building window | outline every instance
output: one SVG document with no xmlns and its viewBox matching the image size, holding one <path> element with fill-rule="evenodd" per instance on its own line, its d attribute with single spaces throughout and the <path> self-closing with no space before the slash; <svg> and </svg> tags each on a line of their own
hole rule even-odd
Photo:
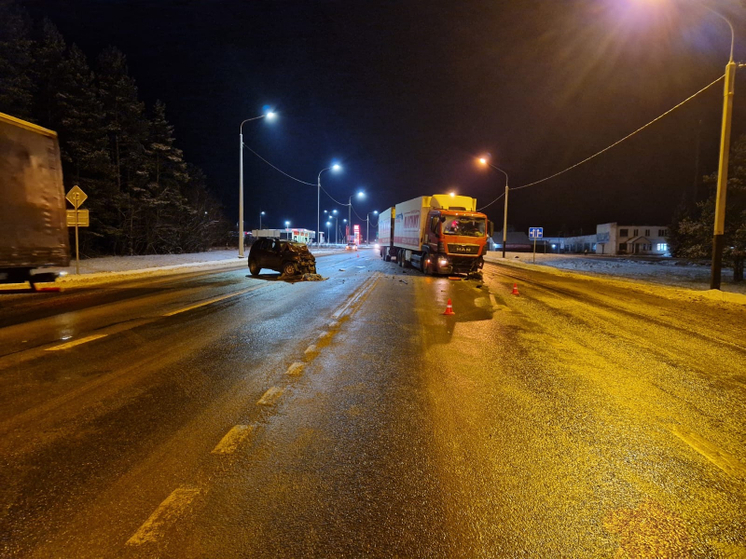
<svg viewBox="0 0 746 559">
<path fill-rule="evenodd" d="M 650 229 L 646 229 L 645 232 L 645 236 L 650 236 Z"/>
<path fill-rule="evenodd" d="M 666 229 L 659 229 L 658 232 L 658 236 L 661 237 L 667 237 L 668 235 L 668 230 Z"/>
<path fill-rule="evenodd" d="M 638 229 L 634 229 L 633 232 L 633 236 L 635 236 L 635 237 L 639 235 L 639 231 Z"/>
<path fill-rule="evenodd" d="M 619 230 L 619 236 L 622 237 L 628 237 L 628 229 L 624 228 Z"/>
<path fill-rule="evenodd" d="M 622 252 L 626 252 L 627 250 L 627 243 L 620 243 L 619 246 L 619 251 Z"/>
<path fill-rule="evenodd" d="M 659 252 L 666 252 L 668 251 L 668 247 L 667 243 L 658 243 L 656 246 L 656 250 Z"/>
</svg>

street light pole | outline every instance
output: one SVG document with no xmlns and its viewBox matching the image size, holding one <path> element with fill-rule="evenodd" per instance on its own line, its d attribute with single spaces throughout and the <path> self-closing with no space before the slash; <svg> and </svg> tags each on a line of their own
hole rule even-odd
<svg viewBox="0 0 746 559">
<path fill-rule="evenodd" d="M 733 99 L 734 97 L 735 77 L 737 64 L 733 61 L 734 40 L 735 36 L 733 26 L 729 20 L 711 8 L 705 7 L 710 11 L 725 21 L 729 25 L 731 32 L 731 42 L 730 57 L 725 69 L 724 96 L 719 161 L 712 249 L 711 278 L 710 288 L 719 290 L 721 286 L 721 269 L 724 238 L 725 215 L 729 156 Z"/>
<path fill-rule="evenodd" d="M 345 244 L 349 243 L 349 237 L 351 233 L 352 229 L 351 213 L 352 205 L 352 199 L 354 195 L 350 195 L 348 202 L 348 229 L 346 237 Z M 361 191 L 357 193 L 357 196 L 362 198 L 366 195 Z"/>
<path fill-rule="evenodd" d="M 240 151 L 239 162 L 239 251 L 238 258 L 244 258 L 244 177 L 243 150 L 244 146 L 243 139 L 243 125 L 247 122 L 253 121 L 264 118 L 273 118 L 276 114 L 270 111 L 264 114 L 244 120 L 240 123 L 239 130 L 239 147 Z"/>
<path fill-rule="evenodd" d="M 502 249 L 502 257 L 506 258 L 507 230 L 508 203 L 509 189 L 509 178 L 507 173 L 498 167 L 489 162 L 488 157 L 482 157 L 478 159 L 482 165 L 486 165 L 502 173 L 505 177 L 506 181 L 505 185 L 504 204 L 503 238 Z"/>
<path fill-rule="evenodd" d="M 264 211 L 260 211 L 259 218 L 260 216 L 260 226 L 259 228 L 261 231 L 262 227 L 262 216 L 266 215 Z"/>
<path fill-rule="evenodd" d="M 366 216 L 366 241 L 369 245 L 369 217 L 372 212 L 374 215 L 378 215 L 378 211 L 373 211 L 368 213 Z"/>
<path fill-rule="evenodd" d="M 318 176 L 317 185 L 317 231 L 316 229 L 317 237 L 317 247 L 320 240 L 320 200 L 321 180 L 321 176 L 324 171 L 331 170 L 336 171 L 341 169 L 340 165 L 335 163 L 331 166 L 323 169 L 319 172 Z"/>
</svg>

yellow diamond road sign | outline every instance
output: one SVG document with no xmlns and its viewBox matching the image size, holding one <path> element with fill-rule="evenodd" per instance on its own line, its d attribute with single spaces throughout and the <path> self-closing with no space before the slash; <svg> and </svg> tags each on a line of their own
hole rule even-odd
<svg viewBox="0 0 746 559">
<path fill-rule="evenodd" d="M 82 190 L 79 186 L 75 185 L 66 195 L 67 200 L 72 204 L 74 208 L 79 208 L 87 198 L 87 196 Z"/>
</svg>

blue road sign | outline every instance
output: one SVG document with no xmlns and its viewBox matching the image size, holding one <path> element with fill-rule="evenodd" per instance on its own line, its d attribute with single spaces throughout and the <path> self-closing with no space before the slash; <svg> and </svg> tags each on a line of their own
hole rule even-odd
<svg viewBox="0 0 746 559">
<path fill-rule="evenodd" d="M 534 240 L 543 238 L 543 227 L 529 227 L 529 233 L 528 235 L 530 240 Z"/>
</svg>

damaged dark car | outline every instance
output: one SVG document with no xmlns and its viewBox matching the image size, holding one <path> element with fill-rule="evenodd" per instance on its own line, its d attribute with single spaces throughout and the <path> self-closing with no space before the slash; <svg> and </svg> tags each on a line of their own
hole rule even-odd
<svg viewBox="0 0 746 559">
<path fill-rule="evenodd" d="M 262 269 L 268 269 L 280 272 L 282 276 L 293 276 L 305 274 L 316 274 L 316 267 L 315 258 L 305 244 L 289 240 L 272 238 L 261 238 L 254 242 L 249 253 L 248 264 L 249 270 L 252 276 L 258 276 Z"/>
</svg>

